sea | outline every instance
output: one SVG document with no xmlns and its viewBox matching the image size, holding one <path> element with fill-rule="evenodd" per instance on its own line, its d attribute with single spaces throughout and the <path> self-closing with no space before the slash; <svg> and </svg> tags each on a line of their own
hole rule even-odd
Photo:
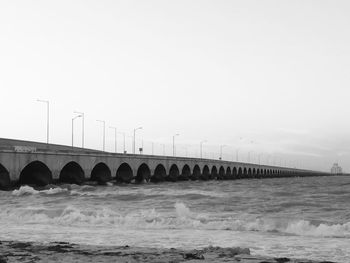
<svg viewBox="0 0 350 263">
<path fill-rule="evenodd" d="M 261 179 L 246 179 L 227 181 L 196 181 L 116 185 L 111 183 L 107 186 L 75 185 L 50 186 L 40 190 L 27 186 L 11 191 L 0 191 L 0 241 L 66 242 L 88 245 L 149 247 L 154 248 L 176 248 L 195 249 L 209 246 L 232 247 L 250 247 L 251 254 L 276 257 L 283 257 L 342 262 L 350 262 L 350 176 L 326 176 L 324 177 L 308 177 Z"/>
</svg>

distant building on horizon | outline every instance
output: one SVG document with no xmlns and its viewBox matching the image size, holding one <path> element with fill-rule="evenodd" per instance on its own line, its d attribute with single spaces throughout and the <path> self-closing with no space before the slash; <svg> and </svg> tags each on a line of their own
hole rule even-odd
<svg viewBox="0 0 350 263">
<path fill-rule="evenodd" d="M 339 163 L 334 163 L 332 168 L 331 169 L 331 174 L 336 175 L 344 174 L 343 173 L 342 168 L 337 164 Z"/>
</svg>

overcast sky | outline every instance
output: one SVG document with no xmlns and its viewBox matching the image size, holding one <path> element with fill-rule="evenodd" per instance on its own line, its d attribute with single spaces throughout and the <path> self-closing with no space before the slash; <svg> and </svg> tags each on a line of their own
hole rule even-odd
<svg viewBox="0 0 350 263">
<path fill-rule="evenodd" d="M 86 112 L 86 147 L 102 149 L 102 125 L 97 119 L 106 120 L 107 150 L 113 151 L 113 130 L 108 126 L 117 126 L 120 132 L 126 132 L 128 152 L 133 128 L 142 126 L 143 130 L 137 132 L 138 147 L 143 139 L 146 153 L 151 151 L 150 142 L 154 142 L 154 153 L 162 154 L 162 144 L 166 144 L 166 153 L 171 154 L 172 137 L 176 132 L 177 155 L 199 155 L 199 141 L 207 140 L 203 149 L 206 157 L 218 157 L 219 145 L 227 145 L 223 150 L 225 159 L 235 159 L 239 148 L 239 160 L 247 160 L 249 150 L 253 161 L 258 162 L 258 154 L 263 162 L 285 163 L 315 169 L 328 170 L 337 159 L 346 170 L 350 170 L 350 106 L 350 1 L 321 0 L 231 1 L 178 0 L 170 1 L 82 1 L 26 1 L 0 0 L 0 98 L 1 122 L 0 137 L 40 141 L 46 141 L 45 104 L 36 102 L 37 98 L 50 100 L 51 106 L 50 142 L 71 145 L 71 120 L 75 110 Z M 75 120 L 75 146 L 80 146 L 81 120 Z M 122 151 L 122 135 L 118 134 L 118 150 Z"/>
</svg>

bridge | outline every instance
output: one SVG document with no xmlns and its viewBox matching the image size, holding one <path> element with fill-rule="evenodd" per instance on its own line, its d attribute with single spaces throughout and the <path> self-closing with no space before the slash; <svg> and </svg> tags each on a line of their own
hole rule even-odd
<svg viewBox="0 0 350 263">
<path fill-rule="evenodd" d="M 328 175 L 321 172 L 284 167 L 254 164 L 253 163 L 233 162 L 219 160 L 163 156 L 112 153 L 52 144 L 47 144 L 35 142 L 5 139 L 0 139 L 0 189 L 6 190 L 12 187 L 26 184 L 30 185 L 43 186 L 54 183 L 82 184 L 86 181 L 93 181 L 99 184 L 104 184 L 110 181 L 114 181 L 118 183 L 134 183 L 191 180 L 229 180 L 247 178 L 259 178 Z"/>
</svg>

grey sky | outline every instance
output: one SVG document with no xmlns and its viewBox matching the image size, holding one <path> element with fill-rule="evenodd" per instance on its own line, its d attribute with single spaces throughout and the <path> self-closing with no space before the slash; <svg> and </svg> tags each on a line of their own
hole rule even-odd
<svg viewBox="0 0 350 263">
<path fill-rule="evenodd" d="M 240 159 L 246 160 L 248 152 L 253 150 L 252 157 L 256 162 L 258 153 L 264 153 L 261 158 L 285 162 L 301 165 L 308 168 L 327 170 L 336 159 L 343 167 L 350 171 L 349 85 L 350 53 L 350 5 L 349 1 L 183 1 L 11 1 L 1 0 L 0 5 L 0 48 L 1 126 L 0 137 L 45 141 L 45 105 L 36 102 L 36 98 L 49 99 L 51 103 L 51 143 L 71 144 L 71 119 L 75 109 L 86 113 L 86 147 L 101 148 L 101 125 L 96 119 L 106 120 L 107 126 L 116 126 L 130 137 L 134 127 L 143 126 L 145 130 L 138 132 L 139 138 L 143 138 L 146 151 L 151 151 L 149 142 L 154 141 L 157 153 L 161 152 L 161 143 L 167 144 L 167 154 L 171 153 L 172 134 L 179 133 L 177 154 L 184 154 L 183 144 L 191 155 L 199 152 L 199 140 L 208 139 L 204 149 L 208 157 L 217 156 L 220 144 L 229 145 L 224 150 L 226 159 L 235 158 L 236 147 L 240 149 Z M 107 150 L 113 150 L 113 130 L 107 131 Z M 78 147 L 81 130 L 77 119 L 75 133 Z M 118 139 L 121 147 L 121 135 Z"/>
</svg>

